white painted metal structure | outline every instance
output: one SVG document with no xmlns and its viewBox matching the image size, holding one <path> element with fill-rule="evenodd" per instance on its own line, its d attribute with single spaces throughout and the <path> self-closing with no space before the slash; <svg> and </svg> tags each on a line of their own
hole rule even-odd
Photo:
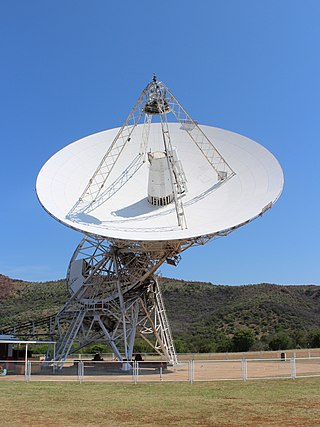
<svg viewBox="0 0 320 427">
<path fill-rule="evenodd" d="M 99 159 L 119 130 L 114 129 L 89 136 L 66 147 L 60 151 L 47 162 L 41 171 L 37 183 L 37 194 L 44 207 L 57 219 L 65 224 L 82 232 L 110 239 L 137 241 L 151 241 L 184 240 L 205 235 L 220 233 L 255 217 L 268 208 L 280 195 L 283 183 L 282 170 L 273 155 L 260 145 L 245 137 L 228 131 L 201 125 L 201 128 L 230 161 L 238 173 L 225 182 L 219 181 L 217 175 L 205 158 L 179 124 L 170 124 L 169 129 L 188 181 L 188 191 L 182 198 L 187 227 L 182 229 L 177 222 L 174 204 L 160 207 L 148 203 L 148 190 L 149 162 L 145 161 L 134 175 L 117 191 L 96 207 L 92 206 L 81 212 L 69 214 L 86 182 L 90 180 Z M 105 195 L 109 195 L 110 188 L 117 178 L 128 170 L 139 147 L 143 125 L 139 125 L 136 129 L 137 134 L 126 147 L 113 169 Z M 161 125 L 152 123 L 150 130 L 151 151 L 157 151 L 161 142 Z"/>
<path fill-rule="evenodd" d="M 166 86 L 154 77 L 141 95 L 122 127 L 101 132 L 76 141 L 55 154 L 42 168 L 37 179 L 37 195 L 44 208 L 58 221 L 85 234 L 70 263 L 68 277 L 71 298 L 58 314 L 55 326 L 61 337 L 56 353 L 63 361 L 78 339 L 81 347 L 102 337 L 108 342 L 119 359 L 131 359 L 136 331 L 171 362 L 176 362 L 176 355 L 155 272 L 163 262 L 177 263 L 181 252 L 195 244 L 203 244 L 211 239 L 226 235 L 267 211 L 280 196 L 283 185 L 283 174 L 280 166 L 272 154 L 254 141 L 235 133 L 212 127 L 197 124 L 186 112 Z M 62 323 L 67 321 L 68 327 L 63 329 Z M 169 114 L 174 121 L 168 120 Z"/>
</svg>

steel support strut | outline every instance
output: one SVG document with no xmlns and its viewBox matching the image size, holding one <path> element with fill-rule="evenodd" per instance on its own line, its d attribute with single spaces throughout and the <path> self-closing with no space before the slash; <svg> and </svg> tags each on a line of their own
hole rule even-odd
<svg viewBox="0 0 320 427">
<path fill-rule="evenodd" d="M 168 362 L 175 363 L 177 360 L 172 337 L 162 298 L 160 289 L 155 276 L 155 272 L 163 262 L 176 256 L 177 248 L 169 245 L 160 248 L 150 243 L 148 250 L 136 244 L 128 244 L 119 248 L 116 243 L 91 237 L 85 237 L 79 245 L 70 263 L 68 275 L 68 284 L 71 295 L 69 300 L 56 316 L 56 320 L 51 335 L 58 337 L 58 344 L 55 358 L 61 362 L 60 367 L 71 352 L 76 351 L 89 344 L 98 341 L 107 343 L 119 360 L 131 360 L 133 356 L 135 338 L 137 333 L 149 342 L 152 348 L 163 355 Z"/>
</svg>

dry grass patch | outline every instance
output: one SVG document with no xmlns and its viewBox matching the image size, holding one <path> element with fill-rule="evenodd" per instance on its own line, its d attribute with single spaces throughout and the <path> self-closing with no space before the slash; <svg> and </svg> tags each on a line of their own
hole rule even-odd
<svg viewBox="0 0 320 427">
<path fill-rule="evenodd" d="M 309 379 L 268 381 L 234 382 L 218 382 L 187 384 L 176 383 L 150 384 L 70 383 L 0 383 L 0 400 L 1 426 L 6 427 L 18 426 L 77 427 L 157 426 L 201 426 L 206 427 L 247 426 L 272 426 L 293 427 L 320 426 L 320 378 Z"/>
</svg>

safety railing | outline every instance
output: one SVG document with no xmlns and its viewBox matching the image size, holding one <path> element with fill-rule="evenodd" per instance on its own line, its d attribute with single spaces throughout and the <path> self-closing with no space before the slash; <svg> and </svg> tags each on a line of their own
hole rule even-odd
<svg viewBox="0 0 320 427">
<path fill-rule="evenodd" d="M 247 359 L 274 359 L 281 358 L 282 353 L 287 358 L 309 358 L 320 357 L 320 348 L 315 348 L 313 349 L 302 349 L 288 350 L 266 351 L 239 352 L 235 353 L 230 352 L 220 353 L 179 353 L 178 356 L 179 361 L 200 360 L 216 360 Z M 70 354 L 67 361 L 76 359 L 83 360 L 88 360 L 92 358 L 93 354 L 91 353 Z M 159 353 L 152 353 L 140 352 L 141 355 L 144 360 L 156 360 L 161 361 L 162 357 Z M 115 355 L 112 353 L 99 353 L 104 360 L 115 360 Z M 34 358 L 42 356 L 45 357 L 45 354 L 33 354 Z"/>
<path fill-rule="evenodd" d="M 245 358 L 229 360 L 195 360 L 183 361 L 173 365 L 161 360 L 141 361 L 121 361 L 103 360 L 99 361 L 74 359 L 64 363 L 52 361 L 20 360 L 0 360 L 0 381 L 70 381 L 85 382 L 89 381 L 100 382 L 121 382 L 134 383 L 159 382 L 185 382 L 239 380 L 246 381 L 252 380 L 296 378 L 320 376 L 320 357 L 296 358 L 259 359 L 249 359 Z"/>
</svg>

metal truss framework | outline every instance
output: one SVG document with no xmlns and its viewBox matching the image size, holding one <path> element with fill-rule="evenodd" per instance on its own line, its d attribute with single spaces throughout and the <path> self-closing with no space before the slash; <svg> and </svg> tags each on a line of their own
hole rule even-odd
<svg viewBox="0 0 320 427">
<path fill-rule="evenodd" d="M 271 203 L 264 207 L 258 216 L 233 227 L 214 234 L 201 236 L 187 240 L 147 242 L 117 240 L 107 241 L 102 238 L 86 236 L 79 244 L 71 260 L 67 278 L 71 296 L 65 305 L 56 315 L 41 319 L 36 322 L 27 322 L 3 329 L 2 333 L 32 338 L 41 336 L 57 341 L 56 353 L 48 355 L 55 360 L 59 360 L 61 367 L 69 354 L 89 344 L 101 341 L 109 344 L 113 351 L 121 361 L 132 358 L 136 334 L 143 338 L 154 350 L 162 355 L 171 363 L 177 363 L 177 357 L 158 282 L 155 275 L 157 269 L 165 262 L 172 265 L 177 265 L 181 258 L 180 254 L 192 246 L 203 245 L 212 240 L 229 235 L 233 231 L 261 216 L 272 207 Z M 73 285 L 76 281 L 72 269 L 77 263 L 81 263 L 81 273 L 77 291 L 72 291 Z"/>
<path fill-rule="evenodd" d="M 176 363 L 177 359 L 172 337 L 162 298 L 160 289 L 155 273 L 159 266 L 166 261 L 172 264 L 177 263 L 180 259 L 178 254 L 181 249 L 180 245 L 170 245 L 170 242 L 163 246 L 149 244 L 148 248 L 135 244 L 119 245 L 94 237 L 84 237 L 76 250 L 70 263 L 67 279 L 71 296 L 63 308 L 57 313 L 54 325 L 51 331 L 51 337 L 58 337 L 55 359 L 60 361 L 62 366 L 69 353 L 96 341 L 102 341 L 108 344 L 118 359 L 123 361 L 132 359 L 136 334 L 142 338 L 157 352 L 165 357 L 168 362 Z"/>
<path fill-rule="evenodd" d="M 203 245 L 211 240 L 227 235 L 239 227 L 234 227 L 220 233 L 184 240 L 146 242 L 148 241 L 134 242 L 119 240 L 108 241 L 96 236 L 86 236 L 79 244 L 70 262 L 67 279 L 71 296 L 65 305 L 56 315 L 54 324 L 50 332 L 50 337 L 58 340 L 55 357 L 62 365 L 70 353 L 97 341 L 106 342 L 120 361 L 132 359 L 135 339 L 137 334 L 170 363 L 177 363 L 175 348 L 160 289 L 155 273 L 164 262 L 176 266 L 181 258 L 180 254 L 193 245 Z"/>
<path fill-rule="evenodd" d="M 150 127 L 153 117 L 158 117 L 161 124 L 164 147 L 164 151 L 167 155 L 168 165 L 171 177 L 171 182 L 178 225 L 183 229 L 187 227 L 182 198 L 186 188 L 186 180 L 181 165 L 178 165 L 173 155 L 172 145 L 168 123 L 168 115 L 172 114 L 175 120 L 179 123 L 199 149 L 217 174 L 219 181 L 224 182 L 236 174 L 198 125 L 185 110 L 167 87 L 154 76 L 152 81 L 145 88 L 106 153 L 101 160 L 78 200 L 68 213 L 67 217 L 78 222 L 78 215 L 82 213 L 88 214 L 110 198 L 137 172 L 146 160 Z M 107 182 L 114 166 L 126 145 L 131 142 L 136 126 L 143 123 L 142 138 L 139 152 L 124 172 L 112 183 Z"/>
</svg>

